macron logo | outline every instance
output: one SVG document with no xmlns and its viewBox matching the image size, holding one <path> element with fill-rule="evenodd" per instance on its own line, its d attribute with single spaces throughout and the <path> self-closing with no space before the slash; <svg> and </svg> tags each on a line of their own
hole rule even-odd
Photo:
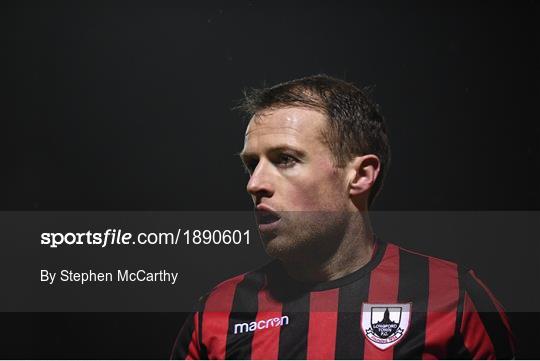
<svg viewBox="0 0 540 361">
<path fill-rule="evenodd" d="M 259 330 L 286 325 L 290 322 L 288 316 L 283 316 L 281 317 L 277 317 L 265 320 L 261 320 L 257 322 L 243 323 L 239 323 L 234 325 L 234 334 L 254 331 Z"/>
</svg>

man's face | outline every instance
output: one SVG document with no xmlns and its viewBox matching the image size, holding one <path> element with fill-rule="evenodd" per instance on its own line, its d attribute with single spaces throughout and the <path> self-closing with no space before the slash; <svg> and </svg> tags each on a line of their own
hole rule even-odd
<svg viewBox="0 0 540 361">
<path fill-rule="evenodd" d="M 250 174 L 247 191 L 251 194 L 256 210 L 260 233 L 267 252 L 272 256 L 279 258 L 296 258 L 300 252 L 309 252 L 320 246 L 329 247 L 332 240 L 339 236 L 340 228 L 344 223 L 343 215 L 350 204 L 344 170 L 334 167 L 334 159 L 328 146 L 323 143 L 321 135 L 327 124 L 325 116 L 317 111 L 305 108 L 288 107 L 264 111 L 254 116 L 247 127 L 244 146 L 241 155 L 243 161 Z"/>
</svg>

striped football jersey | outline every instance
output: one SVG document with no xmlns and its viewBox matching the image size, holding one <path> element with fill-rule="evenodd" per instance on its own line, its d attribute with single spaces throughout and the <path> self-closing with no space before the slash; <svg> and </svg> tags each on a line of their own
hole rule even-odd
<svg viewBox="0 0 540 361">
<path fill-rule="evenodd" d="M 230 279 L 220 284 L 200 300 L 198 307 L 187 319 L 180 332 L 173 349 L 172 358 L 179 359 L 443 359 L 487 359 L 514 358 L 514 344 L 507 318 L 500 304 L 473 272 L 450 262 L 409 251 L 390 243 L 378 241 L 371 260 L 362 268 L 340 279 L 314 284 L 301 283 L 289 277 L 278 261 L 274 261 L 257 270 Z"/>
</svg>

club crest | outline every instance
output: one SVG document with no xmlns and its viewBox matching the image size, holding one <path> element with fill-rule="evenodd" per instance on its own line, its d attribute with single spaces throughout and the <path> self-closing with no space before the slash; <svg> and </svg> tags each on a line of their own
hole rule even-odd
<svg viewBox="0 0 540 361">
<path fill-rule="evenodd" d="M 389 348 L 401 340 L 408 329 L 410 324 L 411 309 L 412 303 L 394 304 L 375 304 L 363 303 L 362 308 L 362 316 L 361 325 L 365 336 L 373 345 L 382 350 Z"/>
</svg>

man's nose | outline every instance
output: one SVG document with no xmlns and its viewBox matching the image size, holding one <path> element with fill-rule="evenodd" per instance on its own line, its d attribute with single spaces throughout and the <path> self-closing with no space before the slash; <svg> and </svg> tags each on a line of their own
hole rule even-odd
<svg viewBox="0 0 540 361">
<path fill-rule="evenodd" d="M 246 188 L 247 192 L 251 194 L 255 198 L 267 197 L 271 197 L 274 192 L 274 188 L 272 184 L 269 166 L 267 163 L 261 160 L 251 175 Z"/>
</svg>

